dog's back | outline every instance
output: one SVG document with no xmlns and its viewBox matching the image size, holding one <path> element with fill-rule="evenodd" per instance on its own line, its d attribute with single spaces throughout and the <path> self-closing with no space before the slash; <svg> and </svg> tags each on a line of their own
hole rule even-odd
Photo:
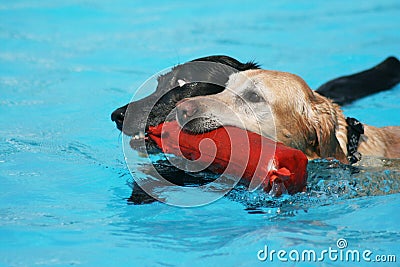
<svg viewBox="0 0 400 267">
<path fill-rule="evenodd" d="M 358 150 L 362 155 L 389 158 L 400 158 L 400 126 L 389 126 L 380 128 L 368 125 L 364 125 L 364 134 L 361 136 Z"/>
<path fill-rule="evenodd" d="M 387 146 L 387 157 L 392 158 L 400 158 L 400 127 L 398 126 L 387 126 L 389 127 L 385 127 L 381 128 L 386 132 L 387 138 L 387 142 L 386 140 Z"/>
</svg>

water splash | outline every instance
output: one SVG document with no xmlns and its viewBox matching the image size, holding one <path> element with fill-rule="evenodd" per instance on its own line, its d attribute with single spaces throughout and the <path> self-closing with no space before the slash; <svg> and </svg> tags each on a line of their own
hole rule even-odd
<svg viewBox="0 0 400 267">
<path fill-rule="evenodd" d="M 227 194 L 226 198 L 244 205 L 249 213 L 285 213 L 290 214 L 299 210 L 306 210 L 310 208 L 334 204 L 349 199 L 367 196 L 375 196 L 392 194 L 400 192 L 400 160 L 376 159 L 366 159 L 356 166 L 346 165 L 334 160 L 318 160 L 310 161 L 308 167 L 308 175 L 309 175 L 306 192 L 298 193 L 294 195 L 284 195 L 280 197 L 274 197 L 260 189 L 252 192 L 247 190 L 247 184 L 243 183 L 238 185 Z M 160 173 L 172 182 L 184 186 L 195 186 L 207 184 L 220 176 L 206 171 L 195 173 L 185 172 L 177 169 L 166 160 L 161 157 L 157 159 L 153 165 Z M 143 201 L 143 194 L 140 194 L 140 188 L 133 184 L 133 189 L 132 196 L 128 199 L 135 204 L 149 203 L 153 201 Z M 141 165 L 137 175 L 142 174 L 151 175 L 151 173 L 146 173 L 145 165 Z M 135 201 L 135 195 L 139 196 L 140 202 Z"/>
<path fill-rule="evenodd" d="M 307 191 L 290 196 L 289 194 L 279 198 L 272 197 L 260 190 L 255 192 L 248 192 L 245 188 L 237 187 L 226 196 L 233 200 L 244 204 L 249 210 L 259 213 L 261 208 L 276 208 L 278 213 L 283 211 L 290 212 L 295 211 L 299 209 L 306 210 L 313 207 L 334 204 L 348 199 L 357 198 L 368 196 L 376 196 L 394 194 L 400 192 L 400 160 L 396 159 L 392 160 L 371 158 L 362 161 L 362 163 L 356 166 L 345 165 L 335 160 L 314 160 L 309 162 L 308 169 L 309 176 L 307 186 Z"/>
</svg>

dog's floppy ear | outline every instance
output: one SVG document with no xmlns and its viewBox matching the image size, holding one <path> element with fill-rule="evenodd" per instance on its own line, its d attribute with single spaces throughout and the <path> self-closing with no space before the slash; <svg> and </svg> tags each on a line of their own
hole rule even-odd
<svg viewBox="0 0 400 267">
<path fill-rule="evenodd" d="M 315 131 L 317 137 L 317 141 L 315 145 L 317 146 L 316 150 L 319 154 L 321 158 L 326 158 L 333 157 L 338 160 L 344 163 L 348 163 L 348 159 L 342 149 L 336 136 L 337 131 L 339 126 L 338 121 L 338 106 L 334 104 L 329 100 L 320 96 L 319 94 L 314 92 L 314 99 L 312 108 L 313 110 L 312 118 L 310 118 L 311 126 Z"/>
</svg>

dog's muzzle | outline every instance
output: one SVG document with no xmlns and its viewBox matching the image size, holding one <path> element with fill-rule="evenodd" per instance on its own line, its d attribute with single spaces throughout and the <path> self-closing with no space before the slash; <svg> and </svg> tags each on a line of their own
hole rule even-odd
<svg viewBox="0 0 400 267">
<path fill-rule="evenodd" d="M 194 118 L 195 118 L 198 112 L 199 108 L 195 101 L 190 100 L 186 99 L 183 99 L 177 103 L 177 118 L 180 124 L 184 125 L 190 121 Z"/>
</svg>

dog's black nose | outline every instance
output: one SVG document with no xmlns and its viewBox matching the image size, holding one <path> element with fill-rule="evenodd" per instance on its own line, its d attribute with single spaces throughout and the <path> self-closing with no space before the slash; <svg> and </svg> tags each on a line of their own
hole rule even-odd
<svg viewBox="0 0 400 267">
<path fill-rule="evenodd" d="M 121 131 L 122 131 L 123 125 L 124 120 L 126 111 L 128 106 L 128 104 L 124 106 L 117 109 L 113 112 L 112 112 L 111 116 L 111 120 L 115 122 L 116 123 L 116 127 Z"/>
<path fill-rule="evenodd" d="M 197 113 L 198 109 L 198 107 L 194 101 L 186 99 L 182 99 L 184 100 L 179 101 L 176 106 L 177 106 L 177 112 L 178 120 L 181 122 L 186 122 L 191 120 L 193 116 Z"/>
</svg>

